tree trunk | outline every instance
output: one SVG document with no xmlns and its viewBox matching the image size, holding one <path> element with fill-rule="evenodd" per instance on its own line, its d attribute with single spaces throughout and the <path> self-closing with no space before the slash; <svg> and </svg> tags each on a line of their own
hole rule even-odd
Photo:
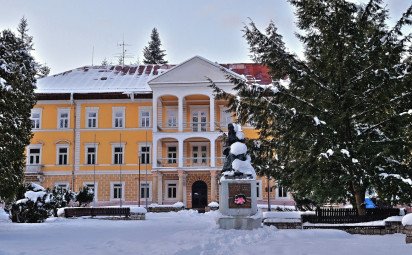
<svg viewBox="0 0 412 255">
<path fill-rule="evenodd" d="M 354 188 L 354 195 L 356 203 L 356 207 L 358 212 L 358 215 L 362 215 L 362 216 L 366 214 L 365 199 L 365 191 L 361 188 Z"/>
</svg>

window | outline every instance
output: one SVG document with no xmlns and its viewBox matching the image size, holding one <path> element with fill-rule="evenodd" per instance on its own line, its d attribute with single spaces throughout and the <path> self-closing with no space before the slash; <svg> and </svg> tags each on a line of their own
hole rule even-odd
<svg viewBox="0 0 412 255">
<path fill-rule="evenodd" d="M 55 187 L 59 190 L 62 191 L 66 192 L 65 191 L 69 190 L 69 184 L 67 183 L 55 183 Z"/>
<path fill-rule="evenodd" d="M 141 164 L 150 164 L 150 146 L 141 146 L 140 149 L 141 156 L 140 160 Z"/>
<path fill-rule="evenodd" d="M 85 149 L 86 153 L 85 160 L 86 158 L 86 164 L 90 165 L 97 164 L 97 144 L 88 144 L 90 145 L 86 145 Z"/>
<path fill-rule="evenodd" d="M 68 146 L 64 145 L 65 146 L 57 146 L 57 164 L 60 165 L 67 165 L 68 163 L 68 150 L 69 150 Z"/>
<path fill-rule="evenodd" d="M 228 124 L 231 123 L 232 123 L 232 119 L 231 114 L 230 112 L 225 112 L 228 110 L 225 106 L 225 108 L 221 108 L 220 115 L 221 128 L 227 128 Z"/>
<path fill-rule="evenodd" d="M 89 128 L 97 128 L 98 126 L 98 109 L 94 108 L 87 108 L 86 111 L 86 127 Z"/>
<path fill-rule="evenodd" d="M 141 109 L 140 112 L 140 127 L 150 127 L 151 125 L 151 110 L 147 109 Z"/>
<path fill-rule="evenodd" d="M 256 183 L 256 195 L 258 199 L 262 199 L 262 182 L 261 180 L 257 180 Z"/>
<path fill-rule="evenodd" d="M 32 129 L 40 129 L 41 125 L 41 109 L 32 109 L 30 119 L 31 119 Z"/>
<path fill-rule="evenodd" d="M 192 146 L 192 163 L 195 165 L 203 164 L 203 165 L 207 163 L 207 160 L 208 150 L 206 145 L 195 145 L 197 146 Z"/>
<path fill-rule="evenodd" d="M 36 165 L 40 164 L 41 148 L 37 147 L 39 148 L 29 148 L 28 151 L 28 161 L 29 165 Z"/>
<path fill-rule="evenodd" d="M 122 183 L 111 183 L 112 188 L 111 191 L 111 198 L 114 199 L 123 199 L 124 195 L 123 191 L 125 190 L 123 188 L 124 184 Z"/>
<path fill-rule="evenodd" d="M 113 164 L 123 164 L 124 160 L 124 146 L 120 145 L 122 146 L 113 146 Z"/>
<path fill-rule="evenodd" d="M 124 128 L 124 121 L 125 111 L 124 107 L 113 107 L 113 127 L 116 128 Z"/>
<path fill-rule="evenodd" d="M 58 128 L 61 129 L 65 129 L 69 128 L 69 114 L 70 110 L 68 109 L 59 109 L 58 112 Z"/>
<path fill-rule="evenodd" d="M 168 162 L 169 164 L 176 163 L 177 161 L 177 147 L 175 146 L 170 146 L 168 147 L 167 148 L 167 156 Z"/>
<path fill-rule="evenodd" d="M 140 183 L 140 198 L 144 199 L 146 198 L 150 200 L 151 200 L 151 182 L 147 182 L 147 184 L 145 181 Z"/>
<path fill-rule="evenodd" d="M 177 110 L 175 109 L 169 109 L 171 110 L 167 110 L 167 127 L 177 127 Z"/>
<path fill-rule="evenodd" d="M 167 194 L 167 198 L 176 198 L 177 196 L 177 183 L 174 181 L 166 181 L 166 188 Z"/>
<path fill-rule="evenodd" d="M 277 194 L 278 198 L 287 198 L 287 191 L 286 187 L 284 187 L 278 184 L 277 190 Z"/>
</svg>

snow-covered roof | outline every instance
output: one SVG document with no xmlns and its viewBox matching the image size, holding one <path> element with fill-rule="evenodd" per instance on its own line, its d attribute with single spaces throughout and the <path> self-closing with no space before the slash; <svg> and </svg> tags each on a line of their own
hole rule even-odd
<svg viewBox="0 0 412 255">
<path fill-rule="evenodd" d="M 171 68 L 174 65 L 128 65 L 126 66 L 86 66 L 67 71 L 62 73 L 42 78 L 37 81 L 37 88 L 34 93 L 105 93 L 109 92 L 136 93 L 150 93 L 151 90 L 147 82 L 151 79 Z"/>
<path fill-rule="evenodd" d="M 148 82 L 173 69 L 177 65 L 129 65 L 121 66 L 118 65 L 114 66 L 86 66 L 78 68 L 61 73 L 38 79 L 35 93 L 42 94 L 79 93 L 106 93 L 115 92 L 128 94 L 133 93 L 138 94 L 151 93 L 151 89 Z M 179 65 L 179 66 L 194 58 L 199 58 L 211 64 L 220 68 L 225 68 L 230 73 L 242 76 L 262 84 L 270 83 L 268 77 L 268 68 L 262 65 L 251 63 L 229 64 L 218 64 L 201 57 L 196 56 Z"/>
</svg>

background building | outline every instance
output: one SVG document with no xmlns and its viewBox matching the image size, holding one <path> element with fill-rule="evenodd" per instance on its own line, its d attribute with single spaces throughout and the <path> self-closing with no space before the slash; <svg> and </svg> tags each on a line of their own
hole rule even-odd
<svg viewBox="0 0 412 255">
<path fill-rule="evenodd" d="M 231 114 L 226 112 L 226 102 L 214 99 L 208 78 L 213 80 L 220 88 L 230 91 L 233 86 L 226 77 L 225 72 L 251 79 L 262 84 L 269 84 L 271 81 L 266 68 L 256 64 L 233 64 L 219 65 L 203 58 L 196 56 L 176 66 L 170 65 L 110 66 L 87 66 L 44 78 L 39 80 L 36 92 L 38 101 L 31 114 L 34 136 L 27 150 L 26 180 L 37 182 L 46 187 L 58 186 L 76 191 L 85 185 L 95 189 L 98 204 L 117 204 L 121 201 L 128 204 L 145 203 L 147 197 L 148 203 L 169 204 L 181 201 L 189 208 L 202 208 L 212 201 L 218 201 L 218 176 L 223 164 L 222 143 L 222 132 L 232 120 Z M 263 201 L 267 199 L 267 189 L 271 190 L 271 198 L 274 204 L 287 205 L 294 204 L 289 194 L 273 181 L 258 180 L 258 198 Z M 257 132 L 251 127 L 244 127 L 244 132 L 247 137 L 255 137 Z"/>
</svg>

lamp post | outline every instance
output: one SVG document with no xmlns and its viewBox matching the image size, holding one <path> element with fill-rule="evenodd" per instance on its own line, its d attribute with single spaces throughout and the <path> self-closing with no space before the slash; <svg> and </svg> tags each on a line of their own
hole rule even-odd
<svg viewBox="0 0 412 255">
<path fill-rule="evenodd" d="M 141 164 L 140 166 L 141 159 L 140 161 L 141 154 L 141 150 L 139 150 L 138 155 L 138 172 L 139 170 L 138 177 L 138 183 L 139 191 L 138 204 L 139 208 L 141 204 L 141 190 L 142 192 L 141 185 Z"/>
</svg>

